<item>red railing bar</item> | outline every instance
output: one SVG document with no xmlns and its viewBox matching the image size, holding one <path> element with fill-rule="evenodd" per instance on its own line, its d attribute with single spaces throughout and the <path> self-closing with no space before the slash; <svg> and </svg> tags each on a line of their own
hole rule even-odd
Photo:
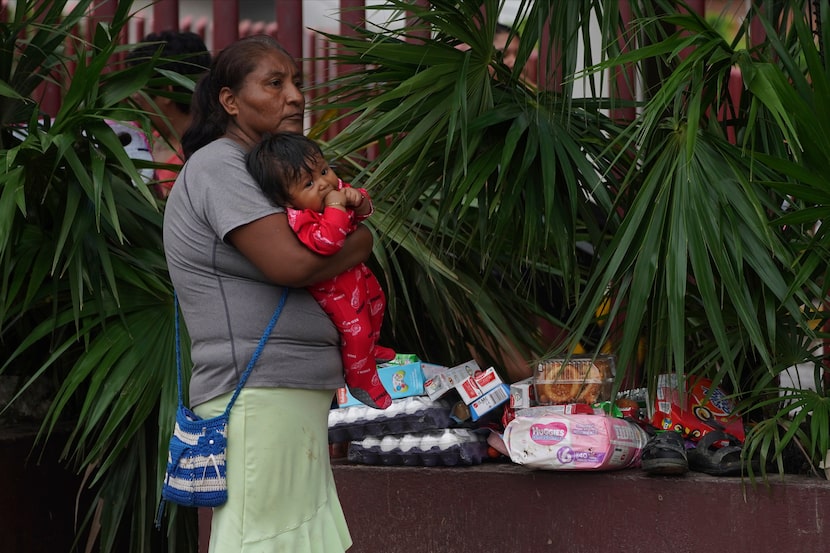
<svg viewBox="0 0 830 553">
<path fill-rule="evenodd" d="M 421 37 L 425 39 L 430 37 L 430 30 L 422 27 L 409 33 L 409 39 Z M 411 28 L 414 25 L 421 25 L 422 23 L 409 12 L 407 12 L 407 26 Z M 429 6 L 429 0 L 412 0 L 414 5 L 425 8 Z"/>
<path fill-rule="evenodd" d="M 635 67 L 631 64 L 613 69 L 612 94 L 613 99 L 627 102 L 635 99 Z M 634 36 L 630 24 L 633 17 L 630 0 L 621 0 L 619 6 L 622 24 L 625 31 L 620 32 L 618 42 L 621 52 L 628 52 L 633 45 Z M 633 121 L 636 116 L 636 109 L 632 106 L 613 107 L 610 111 L 611 118 L 617 121 Z"/>
<path fill-rule="evenodd" d="M 277 26 L 277 38 L 281 45 L 297 59 L 304 58 L 302 34 L 303 30 L 303 4 L 302 0 L 280 0 L 276 2 L 275 14 Z"/>
<path fill-rule="evenodd" d="M 239 0 L 213 0 L 213 49 L 214 55 L 230 44 L 238 39 L 240 35 L 239 22 Z"/>
<path fill-rule="evenodd" d="M 179 8 L 179 4 L 178 0 L 158 0 L 152 5 L 153 13 L 153 32 L 158 33 L 165 31 L 176 31 L 180 29 Z"/>
</svg>

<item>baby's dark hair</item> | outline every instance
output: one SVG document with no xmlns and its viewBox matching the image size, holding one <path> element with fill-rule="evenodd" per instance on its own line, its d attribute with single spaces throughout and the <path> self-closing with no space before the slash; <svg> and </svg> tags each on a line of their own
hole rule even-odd
<svg viewBox="0 0 830 553">
<path fill-rule="evenodd" d="M 249 153 L 246 160 L 247 168 L 266 196 L 277 205 L 284 206 L 290 201 L 289 186 L 304 175 L 310 175 L 317 161 L 324 158 L 321 148 L 317 143 L 301 134 L 282 132 L 268 136 L 255 146 Z"/>
</svg>

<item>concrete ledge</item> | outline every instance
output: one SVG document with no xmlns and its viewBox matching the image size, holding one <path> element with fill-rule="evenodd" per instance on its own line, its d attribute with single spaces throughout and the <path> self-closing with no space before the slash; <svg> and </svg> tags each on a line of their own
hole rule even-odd
<svg viewBox="0 0 830 553">
<path fill-rule="evenodd" d="M 637 468 L 610 472 L 533 471 L 510 463 L 486 463 L 477 467 L 434 468 L 355 465 L 333 460 L 335 478 L 355 545 L 348 553 L 536 553 L 548 551 L 558 553 L 639 552 L 699 553 L 703 551 L 760 552 L 828 552 L 828 536 L 824 529 L 830 522 L 830 482 L 822 479 L 788 475 L 753 484 L 738 477 L 713 477 L 693 471 L 679 477 L 650 477 Z"/>
<path fill-rule="evenodd" d="M 473 467 L 394 467 L 355 465 L 340 459 L 333 461 L 334 475 L 355 545 L 348 553 L 595 553 L 606 551 L 616 553 L 689 553 L 714 552 L 793 553 L 830 551 L 826 529 L 830 520 L 830 481 L 791 475 L 753 484 L 740 478 L 719 478 L 692 472 L 680 477 L 650 477 L 638 469 L 609 472 L 534 471 L 509 463 L 487 463 Z M 62 440 L 52 439 L 39 463 L 31 454 L 33 429 L 8 429 L 0 438 L 1 499 L 0 520 L 4 552 L 69 551 L 74 533 L 74 509 L 80 478 L 57 462 Z M 210 509 L 200 509 L 200 551 L 206 551 L 210 524 Z"/>
<path fill-rule="evenodd" d="M 32 448 L 38 427 L 13 424 L 7 424 L 0 434 L 0 524 L 1 544 L 0 551 L 12 553 L 69 552 L 74 536 L 75 504 L 81 478 L 57 461 L 66 435 L 58 431 L 44 448 Z"/>
</svg>

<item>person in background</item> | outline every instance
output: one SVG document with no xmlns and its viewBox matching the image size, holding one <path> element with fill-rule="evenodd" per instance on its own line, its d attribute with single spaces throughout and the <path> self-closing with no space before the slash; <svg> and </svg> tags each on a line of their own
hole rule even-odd
<svg viewBox="0 0 830 553">
<path fill-rule="evenodd" d="M 511 71 L 514 67 L 519 48 L 520 40 L 517 34 L 513 33 L 512 29 L 508 26 L 500 23 L 497 23 L 493 41 L 493 45 L 497 53 L 499 53 L 502 61 Z"/>
<path fill-rule="evenodd" d="M 520 36 L 510 27 L 501 23 L 497 23 L 493 41 L 493 45 L 498 55 L 506 66 L 513 71 L 521 42 Z M 522 67 L 521 76 L 521 80 L 526 84 L 535 86 L 535 79 L 533 75 L 538 61 L 537 54 L 535 51 L 531 53 L 526 65 Z"/>
<path fill-rule="evenodd" d="M 127 64 L 132 66 L 150 59 L 160 51 L 161 61 L 154 67 L 195 78 L 204 73 L 211 64 L 211 56 L 205 44 L 197 34 L 190 32 L 164 31 L 146 35 L 142 42 L 129 53 L 126 59 Z M 181 138 L 192 121 L 190 101 L 184 102 L 164 94 L 152 94 L 145 92 L 135 96 L 134 100 L 138 106 L 149 114 L 154 133 L 153 139 L 150 141 L 153 160 L 160 163 L 180 166 L 183 162 L 183 154 L 181 150 Z M 156 195 L 162 199 L 167 197 L 178 173 L 177 169 L 157 168 L 154 177 Z M 190 94 L 189 89 L 179 85 L 171 85 L 166 88 L 167 93 Z"/>
<path fill-rule="evenodd" d="M 276 204 L 286 208 L 289 224 L 302 243 L 318 254 L 329 255 L 337 252 L 358 223 L 367 219 L 375 211 L 366 189 L 354 188 L 340 179 L 328 164 L 318 144 L 302 135 L 278 132 L 254 147 L 248 156 L 247 166 L 265 194 Z M 390 361 L 396 356 L 393 350 L 377 345 L 385 310 L 385 296 L 377 279 L 365 264 L 361 264 L 332 278 L 309 287 L 311 293 L 334 322 L 340 333 L 345 379 L 351 394 L 366 405 L 380 410 L 391 406 L 392 399 L 380 381 L 376 368 L 376 361 Z"/>
<path fill-rule="evenodd" d="M 501 23 L 496 23 L 496 27 L 492 42 L 495 55 L 492 59 L 501 61 L 506 67 L 512 71 L 514 69 L 520 45 L 520 38 L 518 34 L 513 31 L 511 27 Z M 534 85 L 534 81 L 531 77 L 531 69 L 529 65 L 522 68 L 521 80 L 529 85 Z M 455 47 L 460 50 L 465 51 L 470 48 L 469 44 L 463 43 L 459 43 Z M 490 71 L 492 75 L 496 74 L 495 68 L 491 66 Z M 532 53 L 531 58 L 535 59 L 536 54 Z"/>
<path fill-rule="evenodd" d="M 205 419 L 222 413 L 286 287 L 292 288 L 280 317 L 229 417 L 227 461 L 228 502 L 213 510 L 209 550 L 213 553 L 249 553 L 262 551 L 302 553 L 343 553 L 352 543 L 335 485 L 328 452 L 328 415 L 336 390 L 344 386 L 339 334 L 334 324 L 305 287 L 330 278 L 369 259 L 373 241 L 370 231 L 361 223 L 346 239 L 340 251 L 328 257 L 315 254 L 302 244 L 289 226 L 285 209 L 270 202 L 246 168 L 246 154 L 267 135 L 279 132 L 302 134 L 305 108 L 301 74 L 295 59 L 269 36 L 261 35 L 242 38 L 219 53 L 193 93 L 192 123 L 181 141 L 186 160 L 168 197 L 164 213 L 163 240 L 169 272 L 191 340 L 192 375 L 189 386 L 189 403 L 194 412 Z"/>
</svg>

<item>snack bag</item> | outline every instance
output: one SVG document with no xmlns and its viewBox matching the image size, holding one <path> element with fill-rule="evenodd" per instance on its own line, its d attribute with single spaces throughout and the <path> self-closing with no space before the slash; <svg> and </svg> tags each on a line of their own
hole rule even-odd
<svg viewBox="0 0 830 553">
<path fill-rule="evenodd" d="M 684 437 L 695 442 L 711 430 L 718 430 L 731 435 L 743 443 L 745 436 L 742 420 L 733 414 L 735 407 L 733 402 L 721 387 L 713 387 L 711 379 L 698 377 L 688 377 L 686 387 L 686 401 L 682 403 L 677 390 L 675 375 L 661 375 L 658 381 L 651 419 L 652 425 L 659 429 L 677 431 Z"/>
</svg>

